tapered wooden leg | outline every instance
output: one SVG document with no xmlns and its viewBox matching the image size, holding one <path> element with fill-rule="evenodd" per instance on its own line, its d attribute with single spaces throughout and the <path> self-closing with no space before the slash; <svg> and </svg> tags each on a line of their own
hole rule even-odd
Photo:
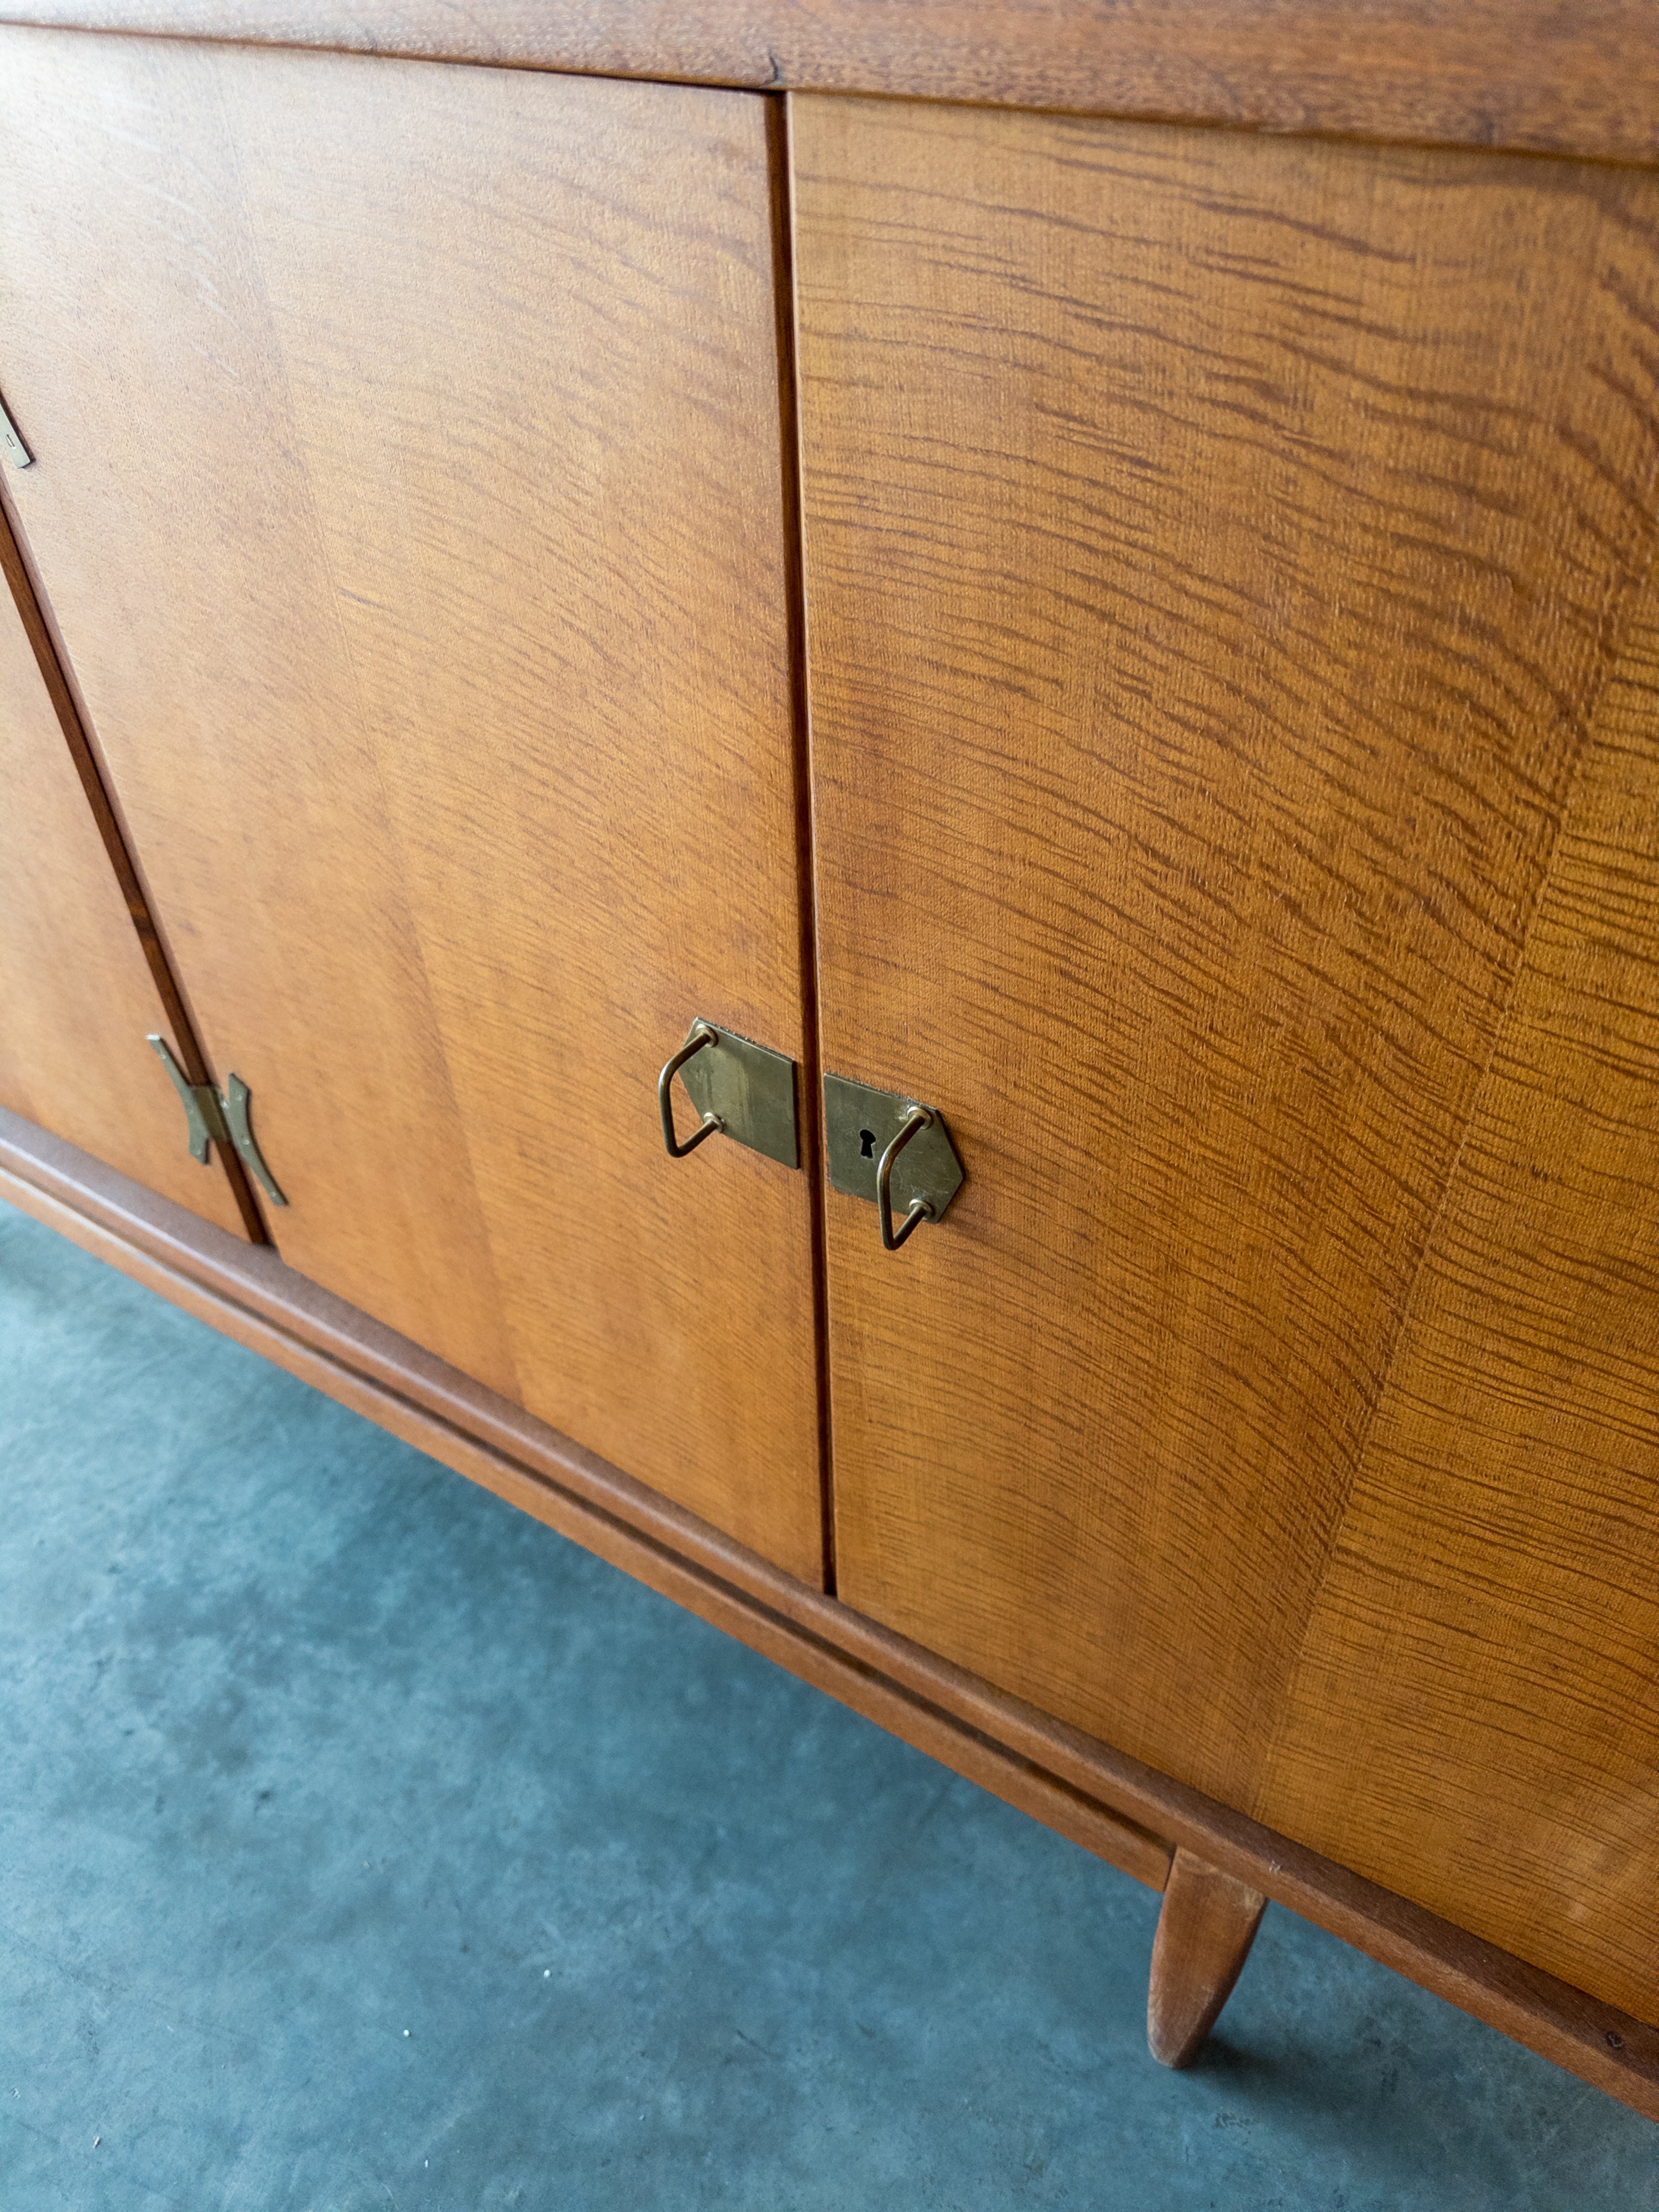
<svg viewBox="0 0 1659 2212">
<path fill-rule="evenodd" d="M 1171 2068 L 1185 2068 L 1196 2057 L 1233 1988 L 1250 1950 L 1267 1901 L 1261 1893 L 1182 1848 L 1174 1853 L 1153 1946 L 1148 2004 L 1148 2041 L 1153 2057 Z"/>
</svg>

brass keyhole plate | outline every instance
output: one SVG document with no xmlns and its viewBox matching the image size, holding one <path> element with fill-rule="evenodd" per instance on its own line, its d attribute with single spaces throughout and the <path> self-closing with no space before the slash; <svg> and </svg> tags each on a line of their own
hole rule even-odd
<svg viewBox="0 0 1659 2212">
<path fill-rule="evenodd" d="M 911 1094 L 882 1091 L 832 1074 L 824 1077 L 825 1139 L 830 1178 L 833 1188 L 875 1204 L 877 1198 L 876 1176 L 880 1157 L 919 1101 Z M 934 1109 L 934 1121 L 908 1143 L 894 1164 L 891 1182 L 892 1209 L 902 1218 L 919 1197 L 932 1200 L 935 1218 L 942 1215 L 964 1180 L 964 1172 L 941 1115 Z"/>
</svg>

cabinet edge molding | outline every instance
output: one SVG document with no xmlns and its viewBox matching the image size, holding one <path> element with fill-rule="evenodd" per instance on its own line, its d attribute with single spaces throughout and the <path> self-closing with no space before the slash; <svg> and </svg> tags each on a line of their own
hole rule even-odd
<svg viewBox="0 0 1659 2212">
<path fill-rule="evenodd" d="M 0 23 L 276 45 L 749 88 L 884 95 L 1242 129 L 1659 165 L 1659 58 L 1648 0 L 1285 0 L 1266 31 L 1257 0 L 1066 0 L 1037 10 L 988 0 L 828 0 L 807 11 L 786 0 L 511 0 L 485 11 L 457 11 L 444 0 L 371 0 L 352 10 L 278 0 L 0 0 Z"/>
<path fill-rule="evenodd" d="M 1659 2031 L 1014 1698 L 811 1589 L 294 1273 L 270 1247 L 247 1246 L 0 1108 L 0 1197 L 446 1465 L 475 1480 L 941 1762 L 1157 1890 L 1164 1889 L 1175 1851 L 1193 1853 L 1650 2118 L 1659 2121 Z"/>
</svg>

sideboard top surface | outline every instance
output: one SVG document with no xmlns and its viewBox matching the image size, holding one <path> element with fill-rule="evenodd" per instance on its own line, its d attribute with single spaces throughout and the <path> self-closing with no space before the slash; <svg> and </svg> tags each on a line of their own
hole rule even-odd
<svg viewBox="0 0 1659 2212">
<path fill-rule="evenodd" d="M 1659 166 L 1659 6 L 1655 0 L 818 0 L 808 9 L 794 0 L 501 0 L 486 10 L 456 9 L 450 0 L 362 0 L 349 10 L 333 0 L 0 0 L 0 20 L 15 23 L 365 51 L 388 55 L 786 90 L 879 94 L 1317 135 L 1521 151 Z"/>
</svg>

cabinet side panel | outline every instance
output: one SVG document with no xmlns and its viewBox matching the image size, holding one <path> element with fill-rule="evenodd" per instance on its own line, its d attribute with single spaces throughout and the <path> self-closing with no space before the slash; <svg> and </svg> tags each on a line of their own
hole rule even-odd
<svg viewBox="0 0 1659 2212">
<path fill-rule="evenodd" d="M 16 609 L 0 586 L 0 1103 L 222 1227 L 240 1234 L 240 1218 L 216 1154 L 204 1166 L 188 1154 L 184 1111 L 146 1035 L 172 1035 Z"/>
<path fill-rule="evenodd" d="M 1514 998 L 1329 1561 L 1255 1808 L 1263 1819 L 1391 1887 L 1405 1886 L 1441 1913 L 1651 2022 L 1659 2021 L 1659 594 L 1651 590 L 1603 702 Z"/>
<path fill-rule="evenodd" d="M 211 1052 L 253 1085 L 260 1140 L 290 1203 L 276 1224 L 284 1257 L 302 1272 L 814 1581 L 822 1559 L 806 1179 L 723 1140 L 676 1164 L 663 1154 L 655 1073 L 700 1014 L 799 1059 L 801 1048 L 795 817 L 765 105 L 750 95 L 344 57 L 9 32 L 0 71 L 0 147 L 14 205 L 0 303 L 7 396 L 39 455 L 18 503 L 145 867 L 165 908 Z"/>
<path fill-rule="evenodd" d="M 793 106 L 824 1065 L 942 1109 L 969 1172 L 945 1222 L 883 1254 L 872 1207 L 831 1192 L 827 1227 L 840 1587 L 849 1601 L 1048 1710 L 1235 1805 L 1250 1804 L 1423 1256 L 1498 1029 L 1618 629 L 1648 557 L 1656 245 L 1652 178 L 1492 157 L 1257 141 L 1126 125 L 798 98 Z"/>
</svg>

